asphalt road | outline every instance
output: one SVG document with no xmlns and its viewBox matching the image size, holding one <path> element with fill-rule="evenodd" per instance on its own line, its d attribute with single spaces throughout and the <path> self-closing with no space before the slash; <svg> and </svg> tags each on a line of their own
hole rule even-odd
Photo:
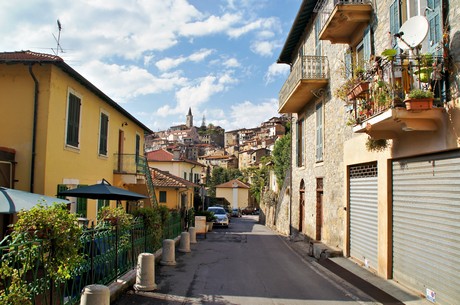
<svg viewBox="0 0 460 305">
<path fill-rule="evenodd" d="M 198 243 L 191 245 L 192 253 L 176 253 L 176 266 L 157 266 L 155 271 L 157 290 L 152 292 L 141 292 L 127 291 L 114 305 L 137 304 L 248 304 L 252 305 L 265 304 L 374 304 L 366 295 L 341 281 L 316 263 L 313 259 L 303 258 L 293 251 L 282 238 L 264 226 L 257 224 L 257 216 L 244 216 L 240 218 L 233 218 L 229 228 L 218 228 L 208 233 L 205 240 L 203 235 L 197 237 Z"/>
</svg>

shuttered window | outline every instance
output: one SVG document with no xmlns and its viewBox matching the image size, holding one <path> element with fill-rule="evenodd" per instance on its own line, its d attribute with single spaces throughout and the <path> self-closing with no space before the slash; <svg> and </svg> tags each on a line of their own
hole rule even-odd
<svg viewBox="0 0 460 305">
<path fill-rule="evenodd" d="M 102 199 L 98 199 L 97 208 L 99 212 L 103 207 L 105 207 L 109 206 L 109 200 Z"/>
<path fill-rule="evenodd" d="M 316 104 L 316 161 L 318 162 L 323 161 L 323 104 L 324 103 L 320 102 Z"/>
<path fill-rule="evenodd" d="M 77 198 L 76 211 L 76 215 L 78 215 L 80 217 L 87 217 L 87 198 Z M 81 187 L 86 186 L 88 185 L 79 185 L 76 187 Z"/>
<path fill-rule="evenodd" d="M 429 43 L 429 49 L 430 53 L 435 54 L 442 55 L 442 49 L 440 44 L 442 39 L 442 35 L 441 12 L 441 0 L 427 0 L 427 6 L 426 15 L 429 25 L 428 39 Z"/>
<path fill-rule="evenodd" d="M 159 194 L 159 202 L 162 203 L 166 203 L 167 199 L 167 195 L 166 191 L 160 191 Z"/>
<path fill-rule="evenodd" d="M 395 0 L 390 6 L 389 12 L 390 14 L 390 32 L 392 39 L 392 46 L 394 49 L 398 49 L 397 45 L 397 41 L 395 37 L 394 38 L 394 34 L 398 33 L 401 26 L 400 8 L 400 4 L 399 0 Z"/>
<path fill-rule="evenodd" d="M 79 131 L 80 121 L 81 103 L 81 99 L 75 95 L 69 92 L 68 99 L 68 104 L 67 123 L 67 127 L 66 144 L 75 147 L 79 147 Z"/>
<path fill-rule="evenodd" d="M 104 114 L 106 113 L 101 113 L 100 116 L 100 126 L 99 147 L 99 154 L 102 155 L 106 156 L 107 155 L 108 137 L 108 122 L 109 120 L 108 115 Z"/>
<path fill-rule="evenodd" d="M 364 33 L 363 42 L 363 55 L 364 63 L 363 68 L 367 70 L 371 68 L 370 66 L 370 62 L 371 56 L 373 52 L 372 47 L 372 34 L 371 27 L 369 26 L 365 29 Z"/>
<path fill-rule="evenodd" d="M 301 168 L 304 164 L 305 141 L 304 140 L 304 124 L 305 120 L 304 119 L 300 119 L 297 123 L 297 166 Z"/>
</svg>

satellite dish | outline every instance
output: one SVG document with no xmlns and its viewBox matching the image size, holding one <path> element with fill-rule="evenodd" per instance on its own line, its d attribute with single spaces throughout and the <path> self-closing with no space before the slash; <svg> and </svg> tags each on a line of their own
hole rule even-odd
<svg viewBox="0 0 460 305">
<path fill-rule="evenodd" d="M 427 19 L 423 16 L 414 16 L 406 21 L 401 27 L 398 33 L 394 35 L 397 39 L 397 43 L 398 47 L 404 50 L 412 49 L 418 46 L 426 37 L 429 29 L 429 25 Z"/>
</svg>

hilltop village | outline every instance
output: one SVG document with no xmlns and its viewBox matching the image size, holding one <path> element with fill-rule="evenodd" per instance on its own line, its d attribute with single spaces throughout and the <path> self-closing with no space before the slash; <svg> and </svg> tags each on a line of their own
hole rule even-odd
<svg viewBox="0 0 460 305">
<path fill-rule="evenodd" d="M 276 140 L 284 135 L 286 130 L 287 116 L 273 117 L 254 128 L 244 128 L 228 131 L 218 126 L 207 124 L 204 116 L 199 127 L 194 126 L 194 118 L 190 107 L 184 124 L 173 126 L 166 130 L 154 132 L 145 136 L 145 150 L 149 161 L 158 161 L 165 156 L 164 150 L 169 152 L 174 160 L 181 161 L 197 162 L 202 165 L 201 178 L 193 179 L 193 183 L 206 183 L 206 179 L 215 167 L 221 167 L 227 169 L 237 169 L 241 170 L 259 166 L 262 157 L 270 155 L 273 150 Z"/>
</svg>

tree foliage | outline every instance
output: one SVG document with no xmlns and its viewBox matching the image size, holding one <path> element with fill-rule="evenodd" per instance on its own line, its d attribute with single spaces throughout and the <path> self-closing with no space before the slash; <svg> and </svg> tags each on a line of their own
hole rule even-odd
<svg viewBox="0 0 460 305">
<path fill-rule="evenodd" d="M 212 197 L 215 197 L 216 193 L 216 186 L 223 183 L 230 181 L 234 179 L 238 179 L 242 180 L 243 176 L 242 172 L 238 169 L 227 169 L 220 167 L 214 167 L 211 174 L 211 179 L 209 180 L 208 187 L 208 195 Z"/>
<path fill-rule="evenodd" d="M 274 171 L 277 179 L 277 183 L 280 188 L 283 185 L 285 177 L 286 171 L 290 168 L 291 164 L 291 133 L 289 132 L 275 143 L 274 149 L 272 153 L 274 165 Z"/>
</svg>

